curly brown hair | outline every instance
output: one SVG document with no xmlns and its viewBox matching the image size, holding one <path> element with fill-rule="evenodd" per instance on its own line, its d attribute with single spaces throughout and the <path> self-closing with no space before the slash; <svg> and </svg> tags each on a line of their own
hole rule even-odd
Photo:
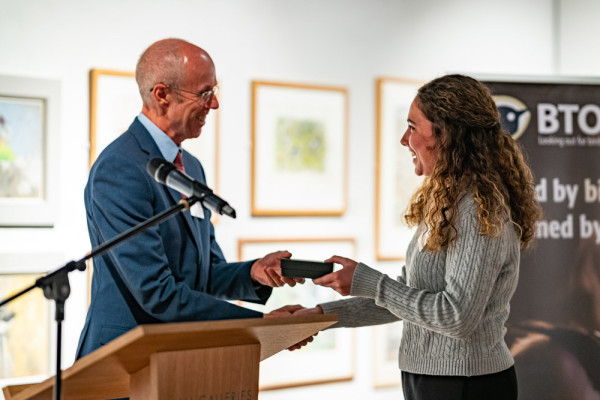
<svg viewBox="0 0 600 400">
<path fill-rule="evenodd" d="M 535 197 L 535 187 L 532 173 L 525 161 L 520 147 L 500 125 L 499 113 L 490 91 L 484 84 L 468 76 L 454 74 L 438 78 L 422 86 L 418 91 L 415 101 L 418 108 L 432 124 L 438 158 L 433 172 L 413 195 L 405 217 L 410 227 L 423 222 L 429 231 L 426 248 L 436 251 L 452 243 L 458 234 L 455 225 L 459 200 L 466 194 L 472 194 L 478 207 L 477 215 L 482 228 L 480 234 L 498 238 L 505 223 L 510 222 L 515 225 L 520 238 L 521 248 L 525 248 L 534 238 L 536 221 L 541 217 L 541 209 Z"/>
</svg>

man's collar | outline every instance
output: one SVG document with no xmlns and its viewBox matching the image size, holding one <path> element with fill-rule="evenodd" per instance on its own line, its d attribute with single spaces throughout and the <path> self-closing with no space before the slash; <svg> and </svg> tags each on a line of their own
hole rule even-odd
<svg viewBox="0 0 600 400">
<path fill-rule="evenodd" d="M 175 159 L 177 153 L 180 149 L 173 141 L 170 137 L 159 128 L 144 114 L 140 112 L 138 119 L 142 125 L 146 128 L 149 133 L 159 149 L 164 159 L 171 162 Z"/>
</svg>

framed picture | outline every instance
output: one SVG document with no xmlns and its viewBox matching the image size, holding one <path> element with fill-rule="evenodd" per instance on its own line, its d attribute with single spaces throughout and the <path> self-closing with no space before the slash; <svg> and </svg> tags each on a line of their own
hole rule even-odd
<svg viewBox="0 0 600 400">
<path fill-rule="evenodd" d="M 58 81 L 9 76 L 0 76 L 0 227 L 53 227 L 57 219 L 59 163 L 58 148 L 60 85 Z"/>
<path fill-rule="evenodd" d="M 119 135 L 125 132 L 134 119 L 142 111 L 142 102 L 133 71 L 129 72 L 100 69 L 91 69 L 90 77 L 90 168 L 103 149 Z M 218 193 L 218 110 L 212 110 L 208 115 L 206 123 L 199 138 L 184 141 L 182 146 L 202 162 L 206 175 L 208 186 Z"/>
<path fill-rule="evenodd" d="M 401 320 L 393 323 L 375 326 L 373 328 L 373 387 L 378 388 L 397 386 L 401 386 L 401 373 L 398 363 L 398 354 L 402 332 L 403 324 Z"/>
<path fill-rule="evenodd" d="M 353 380 L 355 359 L 354 354 L 354 332 L 350 329 L 333 329 L 320 332 L 310 344 L 299 350 L 291 352 L 283 351 L 261 362 L 259 388 L 263 390 L 349 380 Z M 240 239 L 238 243 L 238 253 L 240 261 L 259 258 L 269 253 L 280 250 L 289 250 L 292 254 L 292 258 L 322 261 L 335 254 L 355 258 L 355 241 L 349 238 L 315 238 L 313 239 Z M 275 288 L 265 306 L 243 302 L 243 306 L 264 312 L 268 312 L 289 304 L 300 304 L 306 307 L 312 307 L 320 303 L 339 299 L 342 297 L 331 289 L 315 285 L 308 278 L 303 285 L 290 286 Z"/>
<path fill-rule="evenodd" d="M 46 378 L 53 373 L 52 366 L 52 358 L 57 350 L 51 346 L 54 342 L 52 309 L 52 302 L 46 299 L 41 289 L 34 289 L 8 303 L 0 309 L 0 386 L 35 382 Z M 54 268 L 62 262 L 61 254 L 0 254 L 0 300 L 4 300 L 10 296 L 30 286 L 41 276 Z M 56 263 L 51 265 L 47 263 Z"/>
<path fill-rule="evenodd" d="M 252 84 L 252 172 L 251 207 L 253 216 L 310 216 L 341 215 L 346 211 L 347 193 L 347 158 L 348 134 L 347 111 L 348 105 L 346 89 L 338 87 L 316 86 L 255 81 Z"/>
<path fill-rule="evenodd" d="M 408 127 L 407 122 L 408 110 L 422 82 L 393 78 L 379 78 L 376 83 L 376 177 L 375 242 L 376 256 L 377 260 L 402 260 L 405 256 L 405 251 L 414 231 L 408 228 L 403 218 L 404 213 L 415 190 L 422 184 L 423 178 L 415 175 L 411 154 L 407 148 L 400 143 L 402 136 Z"/>
</svg>

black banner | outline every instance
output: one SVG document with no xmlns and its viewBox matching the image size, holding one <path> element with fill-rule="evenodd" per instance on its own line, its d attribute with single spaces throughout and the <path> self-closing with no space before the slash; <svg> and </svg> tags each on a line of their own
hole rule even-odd
<svg viewBox="0 0 600 400">
<path fill-rule="evenodd" d="M 590 84 L 486 82 L 491 89 L 501 114 L 503 124 L 522 146 L 535 177 L 537 195 L 544 211 L 543 220 L 539 222 L 534 247 L 522 253 L 519 285 L 513 298 L 506 339 L 514 357 L 519 383 L 519 400 L 557 399 L 566 400 L 600 399 L 600 105 L 600 85 Z"/>
</svg>

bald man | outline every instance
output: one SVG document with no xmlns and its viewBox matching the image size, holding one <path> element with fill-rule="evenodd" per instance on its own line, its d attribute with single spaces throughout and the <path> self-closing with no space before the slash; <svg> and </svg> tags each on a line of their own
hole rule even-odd
<svg viewBox="0 0 600 400">
<path fill-rule="evenodd" d="M 286 284 L 294 286 L 296 282 L 280 275 L 280 259 L 292 255 L 286 251 L 271 253 L 261 259 L 245 262 L 227 263 L 216 240 L 210 210 L 203 209 L 194 213 L 184 212 L 128 240 L 101 256 L 94 258 L 91 301 L 77 351 L 77 358 L 84 356 L 139 324 L 243 318 L 261 318 L 264 314 L 224 301 L 237 299 L 265 304 L 274 287 Z M 205 184 L 205 176 L 201 162 L 181 148 L 182 141 L 199 137 L 209 111 L 219 108 L 215 67 L 208 53 L 191 43 L 178 39 L 164 39 L 153 44 L 141 55 L 136 68 L 136 79 L 143 102 L 143 108 L 127 130 L 114 141 L 101 153 L 91 169 L 84 197 L 89 235 L 93 248 L 171 207 L 181 199 L 181 194 L 156 182 L 146 171 L 148 160 L 158 157 L 177 163 L 180 159 L 188 175 Z"/>
</svg>

